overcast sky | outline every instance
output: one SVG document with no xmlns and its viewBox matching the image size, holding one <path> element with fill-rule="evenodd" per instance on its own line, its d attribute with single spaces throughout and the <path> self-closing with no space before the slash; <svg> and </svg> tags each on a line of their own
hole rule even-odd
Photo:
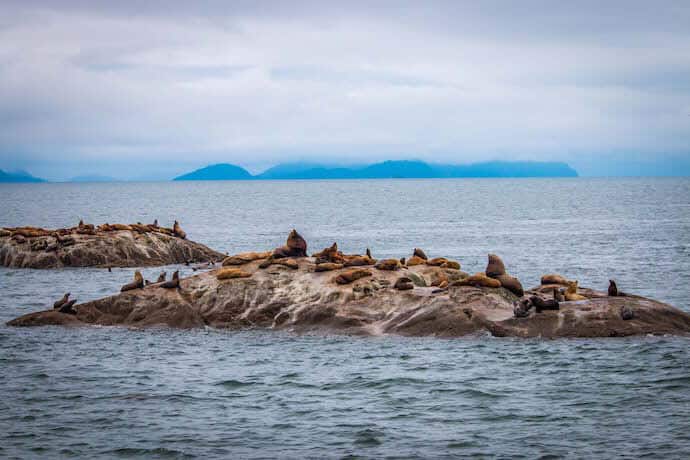
<svg viewBox="0 0 690 460">
<path fill-rule="evenodd" d="M 690 174 L 690 1 L 600 1 L 363 2 L 157 1 L 60 1 L 2 0 L 0 7 L 0 169 L 22 168 L 50 180 L 95 173 L 125 178 L 164 178 L 214 162 L 231 162 L 256 171 L 279 162 L 303 160 L 325 163 L 359 163 L 385 159 L 417 158 L 434 162 L 461 163 L 498 159 L 564 160 L 584 174 L 671 172 Z"/>
</svg>

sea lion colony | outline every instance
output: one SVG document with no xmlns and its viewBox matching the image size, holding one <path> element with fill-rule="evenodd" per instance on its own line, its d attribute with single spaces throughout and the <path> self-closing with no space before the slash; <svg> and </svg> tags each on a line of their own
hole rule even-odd
<svg viewBox="0 0 690 460">
<path fill-rule="evenodd" d="M 178 221 L 174 221 L 173 228 L 160 227 L 157 218 L 153 224 L 143 224 L 139 222 L 135 224 L 111 224 L 107 223 L 96 226 L 92 224 L 85 224 L 81 219 L 77 226 L 52 230 L 36 227 L 27 226 L 21 227 L 6 227 L 0 228 L 0 237 L 8 236 L 12 239 L 22 242 L 27 238 L 48 237 L 55 237 L 56 248 L 60 245 L 67 246 L 74 242 L 69 236 L 73 234 L 90 235 L 118 231 L 128 231 L 140 233 L 156 232 L 177 237 L 182 239 L 186 239 L 186 234 L 179 225 Z"/>
<path fill-rule="evenodd" d="M 412 256 L 405 262 L 405 258 L 399 259 L 392 258 L 379 260 L 373 258 L 368 247 L 365 255 L 353 254 L 346 255 L 339 250 L 336 242 L 332 245 L 312 255 L 314 262 L 313 269 L 314 273 L 336 271 L 330 282 L 340 285 L 348 285 L 360 279 L 373 276 L 375 270 L 386 271 L 404 271 L 409 267 L 423 265 L 435 268 L 429 275 L 429 286 L 437 288 L 431 293 L 445 292 L 449 287 L 468 286 L 497 289 L 504 288 L 516 296 L 513 313 L 515 318 L 529 317 L 532 309 L 537 313 L 547 310 L 559 310 L 561 303 L 589 299 L 578 292 L 578 282 L 556 274 L 547 274 L 542 277 L 539 292 L 526 295 L 521 282 L 515 277 L 508 274 L 501 258 L 494 254 L 489 254 L 486 270 L 470 275 L 461 271 L 459 262 L 441 257 L 429 259 L 421 248 L 414 248 Z M 286 244 L 271 251 L 242 253 L 226 257 L 222 263 L 222 267 L 214 272 L 218 281 L 252 277 L 252 273 L 239 267 L 260 260 L 259 269 L 266 269 L 276 264 L 294 270 L 299 269 L 299 263 L 294 259 L 307 257 L 307 243 L 296 230 L 292 230 L 287 239 Z M 171 280 L 166 281 L 166 275 L 163 271 L 155 283 L 145 280 L 138 269 L 134 274 L 133 281 L 122 286 L 121 292 L 152 287 L 161 287 L 167 289 L 180 289 L 179 271 L 174 272 Z M 409 272 L 396 279 L 391 288 L 400 291 L 412 290 L 417 285 L 428 285 L 417 273 Z M 54 303 L 54 308 L 64 313 L 77 314 L 73 307 L 75 301 L 68 301 L 69 292 L 62 298 Z M 621 316 L 625 321 L 634 317 L 633 310 L 625 306 L 621 311 Z M 615 282 L 610 279 L 609 296 L 625 296 L 615 288 Z"/>
</svg>

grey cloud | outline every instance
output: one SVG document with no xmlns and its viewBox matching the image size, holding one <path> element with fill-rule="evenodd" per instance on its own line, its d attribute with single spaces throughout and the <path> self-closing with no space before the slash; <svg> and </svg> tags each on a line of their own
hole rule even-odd
<svg viewBox="0 0 690 460">
<path fill-rule="evenodd" d="M 164 2 L 24 1 L 6 0 L 0 30 L 0 167 L 40 168 L 49 161 L 117 168 L 136 157 L 147 171 L 169 169 L 224 160 L 254 167 L 294 158 L 343 162 L 400 157 L 459 162 L 501 158 L 530 159 L 575 159 L 583 155 L 607 158 L 627 151 L 652 160 L 663 153 L 690 157 L 690 67 L 686 58 L 690 53 L 690 8 L 686 2 L 666 2 L 660 7 L 649 2 L 368 2 Z"/>
</svg>

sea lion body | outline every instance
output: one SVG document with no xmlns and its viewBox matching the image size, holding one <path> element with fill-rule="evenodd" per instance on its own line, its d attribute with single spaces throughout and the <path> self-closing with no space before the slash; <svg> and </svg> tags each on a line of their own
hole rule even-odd
<svg viewBox="0 0 690 460">
<path fill-rule="evenodd" d="M 608 295 L 608 296 L 612 297 L 619 296 L 619 293 L 616 282 L 613 280 L 609 280 Z"/>
<path fill-rule="evenodd" d="M 69 300 L 70 293 L 68 292 L 69 293 L 65 293 L 63 297 L 59 300 L 54 303 L 53 307 L 54 309 L 58 309 L 60 308 L 68 302 Z"/>
<path fill-rule="evenodd" d="M 426 260 L 426 264 L 430 266 L 441 266 L 449 261 L 447 259 L 443 257 L 438 257 L 428 260 Z"/>
<path fill-rule="evenodd" d="M 494 278 L 501 282 L 501 286 L 512 292 L 514 294 L 519 297 L 522 297 L 524 294 L 524 290 L 522 285 L 517 278 L 507 274 L 504 274 Z"/>
<path fill-rule="evenodd" d="M 222 268 L 216 273 L 216 277 L 218 280 L 222 280 L 242 278 L 247 278 L 252 276 L 252 274 L 236 268 Z"/>
<path fill-rule="evenodd" d="M 226 257 L 222 262 L 222 266 L 230 266 L 243 265 L 251 262 L 257 260 L 270 258 L 272 252 L 246 252 Z"/>
<path fill-rule="evenodd" d="M 570 281 L 561 275 L 557 274 L 546 274 L 541 277 L 541 285 L 546 285 L 555 284 L 565 286 L 567 286 Z"/>
<path fill-rule="evenodd" d="M 418 248 L 414 248 L 413 252 L 413 256 L 415 256 L 425 261 L 429 259 L 428 258 L 424 251 L 422 249 Z"/>
<path fill-rule="evenodd" d="M 385 259 L 377 262 L 375 266 L 376 269 L 390 271 L 394 271 L 400 269 L 401 267 L 400 261 L 396 259 Z"/>
<path fill-rule="evenodd" d="M 577 293 L 578 285 L 578 281 L 569 281 L 567 287 L 565 294 L 565 301 L 574 301 L 587 300 L 587 298 Z"/>
<path fill-rule="evenodd" d="M 411 279 L 407 277 L 401 277 L 396 280 L 396 281 L 394 285 L 394 288 L 398 290 L 410 290 L 414 289 L 414 285 Z"/>
<path fill-rule="evenodd" d="M 163 272 L 161 272 L 156 282 L 157 283 L 161 283 L 166 281 L 166 275 L 167 275 L 165 271 Z"/>
<path fill-rule="evenodd" d="M 163 277 L 163 282 L 160 287 L 167 289 L 170 289 L 179 288 L 179 271 L 175 271 L 172 276 L 172 280 L 166 281 Z M 164 275 L 165 273 L 161 274 Z"/>
<path fill-rule="evenodd" d="M 61 313 L 69 314 L 73 314 L 73 315 L 77 313 L 77 311 L 72 308 L 76 303 L 78 299 L 72 299 L 60 307 L 58 311 Z"/>
<path fill-rule="evenodd" d="M 426 263 L 426 259 L 424 259 L 416 255 L 411 256 L 406 262 L 406 265 L 409 267 L 418 265 L 422 265 Z"/>
<path fill-rule="evenodd" d="M 183 231 L 177 220 L 175 220 L 174 223 L 172 231 L 174 235 L 182 239 L 186 239 L 186 232 Z"/>
<path fill-rule="evenodd" d="M 361 278 L 366 277 L 372 276 L 372 272 L 366 269 L 351 269 L 341 273 L 334 278 L 334 281 L 338 284 L 342 285 L 351 283 Z"/>
<path fill-rule="evenodd" d="M 454 282 L 452 286 L 469 286 L 482 287 L 497 288 L 501 287 L 501 282 L 496 279 L 488 277 L 485 273 L 479 272 L 466 278 Z"/>
<path fill-rule="evenodd" d="M 141 272 L 137 270 L 134 275 L 134 279 L 133 282 L 126 284 L 121 288 L 121 292 L 125 292 L 131 290 L 144 288 L 144 280 Z"/>
</svg>

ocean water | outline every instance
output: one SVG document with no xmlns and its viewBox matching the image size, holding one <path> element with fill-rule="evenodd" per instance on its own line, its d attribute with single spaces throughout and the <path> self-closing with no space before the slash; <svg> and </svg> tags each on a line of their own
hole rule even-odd
<svg viewBox="0 0 690 460">
<path fill-rule="evenodd" d="M 432 338 L 308 336 L 262 330 L 133 331 L 120 328 L 9 328 L 3 323 L 21 314 L 44 308 L 68 290 L 82 301 L 110 295 L 131 278 L 132 269 L 0 270 L 0 458 L 453 458 L 470 456 L 508 458 L 690 458 L 690 339 L 681 337 L 645 337 L 618 339 L 523 340 L 476 337 L 449 340 Z M 484 270 L 488 251 L 502 255 L 508 269 L 527 286 L 536 285 L 542 273 L 557 272 L 579 280 L 581 285 L 604 289 L 612 277 L 622 290 L 649 296 L 690 312 L 690 179 L 579 179 L 394 180 L 0 185 L 0 226 L 33 225 L 49 227 L 74 226 L 79 219 L 94 223 L 179 220 L 190 238 L 229 253 L 276 247 L 294 226 L 316 251 L 336 241 L 345 252 L 362 252 L 369 246 L 375 257 L 408 256 L 415 245 L 431 256 L 447 256 L 459 260 L 467 272 Z M 147 278 L 155 277 L 161 268 L 145 269 Z"/>
</svg>

